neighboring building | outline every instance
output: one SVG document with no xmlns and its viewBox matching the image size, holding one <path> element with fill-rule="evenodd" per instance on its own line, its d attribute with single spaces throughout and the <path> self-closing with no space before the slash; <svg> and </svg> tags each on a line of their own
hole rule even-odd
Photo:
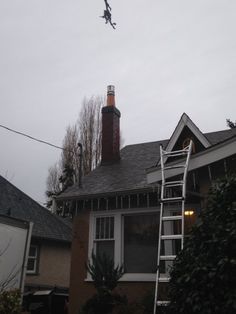
<svg viewBox="0 0 236 314">
<path fill-rule="evenodd" d="M 71 239 L 72 239 L 71 234 L 72 229 L 70 223 L 65 223 L 60 217 L 56 216 L 40 205 L 1 176 L 0 177 L 0 214 L 24 220 L 33 222 L 33 227 L 31 244 L 29 254 L 26 277 L 25 284 L 25 291 L 33 290 L 52 289 L 56 287 L 64 291 L 68 290 L 69 284 Z"/>
<path fill-rule="evenodd" d="M 141 299 L 146 292 L 154 289 L 156 267 L 160 202 L 159 195 L 161 175 L 159 163 L 159 146 L 161 145 L 168 150 L 182 149 L 192 138 L 193 142 L 193 152 L 189 166 L 186 207 L 189 214 L 186 218 L 186 226 L 190 225 L 196 218 L 199 211 L 203 208 L 210 184 L 217 178 L 226 174 L 236 169 L 236 129 L 214 132 L 203 134 L 187 115 L 183 114 L 170 139 L 155 142 L 131 145 L 126 146 L 120 152 L 119 143 L 119 126 L 120 112 L 115 106 L 114 88 L 110 86 L 108 90 L 107 106 L 102 109 L 102 156 L 101 165 L 85 177 L 80 188 L 76 185 L 69 188 L 57 197 L 58 206 L 63 206 L 64 210 L 74 216 L 70 286 L 70 314 L 77 314 L 79 308 L 94 292 L 94 288 L 85 268 L 85 264 L 90 257 L 93 249 L 96 254 L 104 252 L 113 258 L 118 265 L 123 264 L 125 272 L 118 285 L 118 292 L 127 296 L 130 301 Z M 179 172 L 176 168 L 169 176 L 178 176 Z M 174 213 L 178 209 L 170 207 L 170 211 Z M 165 273 L 167 265 L 163 265 L 163 273 Z M 173 228 L 178 229 L 178 225 L 173 225 Z M 162 289 L 166 288 L 163 280 Z M 176 249 L 180 246 L 176 243 Z"/>
</svg>

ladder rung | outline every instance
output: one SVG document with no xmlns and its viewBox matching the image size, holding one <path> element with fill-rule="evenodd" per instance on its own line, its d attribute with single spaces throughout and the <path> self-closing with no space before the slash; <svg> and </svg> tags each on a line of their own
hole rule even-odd
<svg viewBox="0 0 236 314">
<path fill-rule="evenodd" d="M 180 234 L 176 235 L 161 235 L 161 239 L 164 240 L 170 240 L 181 239 L 184 237 Z"/>
<path fill-rule="evenodd" d="M 164 186 L 168 186 L 173 184 L 178 185 L 183 185 L 183 181 L 181 180 L 177 181 L 167 181 L 162 185 Z"/>
<path fill-rule="evenodd" d="M 182 220 L 182 216 L 181 215 L 178 215 L 174 216 L 164 216 L 162 217 L 162 221 L 169 221 Z"/>
<path fill-rule="evenodd" d="M 168 151 L 163 150 L 163 154 L 165 155 L 169 154 L 169 155 L 177 153 L 181 153 L 186 154 L 188 153 L 188 149 L 182 149 L 182 150 Z"/>
<path fill-rule="evenodd" d="M 184 199 L 184 197 L 174 197 L 170 198 L 163 198 L 162 197 L 161 202 L 168 202 L 183 201 Z"/>
<path fill-rule="evenodd" d="M 170 303 L 170 301 L 157 301 L 157 306 L 168 306 Z"/>
<path fill-rule="evenodd" d="M 184 185 L 180 183 L 170 183 L 168 184 L 167 184 L 163 187 L 165 188 L 176 187 L 180 187 Z"/>
<path fill-rule="evenodd" d="M 164 152 L 163 155 L 166 156 L 175 157 L 179 156 L 183 156 L 187 154 L 189 152 L 185 151 L 175 151 L 171 152 Z"/>
<path fill-rule="evenodd" d="M 158 280 L 160 282 L 169 282 L 170 281 L 170 277 L 164 277 L 160 276 Z"/>
<path fill-rule="evenodd" d="M 179 164 L 177 165 L 168 166 L 164 167 L 164 170 L 168 170 L 181 168 L 185 168 L 186 166 L 187 165 Z"/>
<path fill-rule="evenodd" d="M 176 255 L 161 255 L 160 258 L 160 260 L 172 261 L 173 260 L 176 258 Z"/>
</svg>

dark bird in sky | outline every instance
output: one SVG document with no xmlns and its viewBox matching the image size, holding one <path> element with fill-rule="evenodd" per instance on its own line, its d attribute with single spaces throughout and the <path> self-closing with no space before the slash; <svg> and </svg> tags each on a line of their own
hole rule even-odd
<svg viewBox="0 0 236 314">
<path fill-rule="evenodd" d="M 106 8 L 104 11 L 103 16 L 100 16 L 100 17 L 105 19 L 105 23 L 108 24 L 106 23 L 110 23 L 110 24 L 115 30 L 116 23 L 112 22 L 111 9 L 112 11 L 111 7 L 107 1 L 108 0 L 104 0 Z"/>
</svg>

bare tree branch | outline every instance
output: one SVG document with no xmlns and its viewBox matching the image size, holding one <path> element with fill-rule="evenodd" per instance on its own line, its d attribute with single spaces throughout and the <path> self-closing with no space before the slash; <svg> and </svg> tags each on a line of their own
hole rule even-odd
<svg viewBox="0 0 236 314">
<path fill-rule="evenodd" d="M 61 156 L 60 161 L 50 168 L 49 169 L 47 181 L 47 189 L 46 193 L 47 199 L 47 207 L 52 208 L 52 198 L 67 188 L 75 183 L 79 183 L 80 175 L 85 175 L 98 166 L 101 159 L 101 108 L 105 102 L 105 98 L 100 96 L 88 98 L 84 98 L 78 120 L 74 125 L 67 127 L 65 136 L 63 142 L 63 150 Z M 80 164 L 81 152 L 78 143 L 82 144 L 83 156 L 82 174 L 80 174 Z"/>
<path fill-rule="evenodd" d="M 96 97 L 92 97 L 89 99 L 84 99 L 82 107 L 79 118 L 77 122 L 79 128 L 80 138 L 80 142 L 83 148 L 83 172 L 85 176 L 87 174 L 97 166 L 100 161 L 101 157 L 101 108 L 105 101 L 104 97 L 98 96 Z"/>
</svg>

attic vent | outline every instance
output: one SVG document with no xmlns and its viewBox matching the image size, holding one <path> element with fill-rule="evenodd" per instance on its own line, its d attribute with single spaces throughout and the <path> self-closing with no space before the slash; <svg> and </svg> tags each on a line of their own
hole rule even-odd
<svg viewBox="0 0 236 314">
<path fill-rule="evenodd" d="M 196 152 L 195 145 L 193 140 L 194 139 L 189 137 L 185 139 L 182 144 L 182 149 L 186 148 L 190 143 L 191 139 L 192 141 L 192 153 L 195 153 Z"/>
</svg>

